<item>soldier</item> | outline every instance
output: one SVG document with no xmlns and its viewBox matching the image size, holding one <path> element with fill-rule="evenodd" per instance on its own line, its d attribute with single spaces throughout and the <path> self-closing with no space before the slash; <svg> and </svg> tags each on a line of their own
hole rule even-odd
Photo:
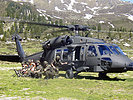
<svg viewBox="0 0 133 100">
<path fill-rule="evenodd" d="M 53 67 L 49 64 L 48 63 L 47 61 L 44 61 L 44 75 L 46 76 L 45 79 L 49 79 L 52 78 L 53 79 L 55 74 L 54 73 Z"/>
<path fill-rule="evenodd" d="M 59 66 L 66 64 L 67 64 L 67 62 L 63 63 L 61 62 L 60 57 L 61 56 L 56 56 L 56 58 L 51 64 L 55 72 L 55 77 L 58 77 L 59 75 Z"/>
<path fill-rule="evenodd" d="M 33 61 L 32 59 L 30 64 L 29 62 L 30 69 L 29 72 L 28 72 L 30 77 L 34 78 L 35 76 L 34 72 L 36 68 L 36 65 Z"/>
<path fill-rule="evenodd" d="M 43 67 L 40 65 L 40 61 L 38 59 L 36 62 L 36 70 L 34 71 L 35 75 L 35 78 L 41 78 L 42 76 Z"/>
</svg>

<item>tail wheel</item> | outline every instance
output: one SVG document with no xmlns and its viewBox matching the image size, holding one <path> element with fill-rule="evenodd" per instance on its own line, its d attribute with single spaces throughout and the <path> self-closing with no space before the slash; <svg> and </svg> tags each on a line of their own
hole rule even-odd
<svg viewBox="0 0 133 100">
<path fill-rule="evenodd" d="M 66 73 L 66 77 L 67 79 L 71 79 L 75 76 L 74 75 L 72 70 L 67 70 Z"/>
</svg>

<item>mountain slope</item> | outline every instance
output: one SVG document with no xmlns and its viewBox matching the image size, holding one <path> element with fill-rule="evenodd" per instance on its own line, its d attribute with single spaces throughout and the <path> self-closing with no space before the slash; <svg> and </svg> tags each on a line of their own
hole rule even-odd
<svg viewBox="0 0 133 100">
<path fill-rule="evenodd" d="M 97 24 L 102 21 L 103 23 L 101 24 L 105 27 L 102 29 L 106 28 L 111 27 L 113 28 L 116 27 L 120 27 L 123 25 L 118 25 L 124 21 L 123 27 L 130 29 L 133 24 L 133 4 L 132 4 L 128 2 L 124 2 L 120 0 L 16 0 L 19 1 L 23 1 L 32 3 L 36 7 L 38 12 L 43 16 L 48 16 L 52 18 L 53 19 L 63 19 L 65 23 L 66 22 L 69 23 L 73 22 L 78 24 L 80 23 L 93 24 Z M 107 23 L 111 23 L 112 25 L 111 25 Z M 118 24 L 116 22 L 119 22 Z M 113 27 L 111 26 L 113 25 Z M 127 25 L 129 26 L 126 26 Z"/>
</svg>

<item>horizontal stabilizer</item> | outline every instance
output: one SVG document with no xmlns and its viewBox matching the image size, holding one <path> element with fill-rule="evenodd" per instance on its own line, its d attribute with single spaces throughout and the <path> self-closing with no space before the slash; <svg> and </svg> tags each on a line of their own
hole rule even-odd
<svg viewBox="0 0 133 100">
<path fill-rule="evenodd" d="M 3 61 L 16 62 L 21 62 L 21 60 L 19 56 L 17 55 L 0 55 L 0 60 Z"/>
</svg>

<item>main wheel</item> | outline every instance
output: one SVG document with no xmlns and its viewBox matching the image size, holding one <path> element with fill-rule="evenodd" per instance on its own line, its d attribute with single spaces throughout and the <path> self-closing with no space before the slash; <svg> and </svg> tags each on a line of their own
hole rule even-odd
<svg viewBox="0 0 133 100">
<path fill-rule="evenodd" d="M 66 73 L 66 78 L 71 79 L 74 77 L 73 71 L 71 70 L 67 70 Z"/>
</svg>

